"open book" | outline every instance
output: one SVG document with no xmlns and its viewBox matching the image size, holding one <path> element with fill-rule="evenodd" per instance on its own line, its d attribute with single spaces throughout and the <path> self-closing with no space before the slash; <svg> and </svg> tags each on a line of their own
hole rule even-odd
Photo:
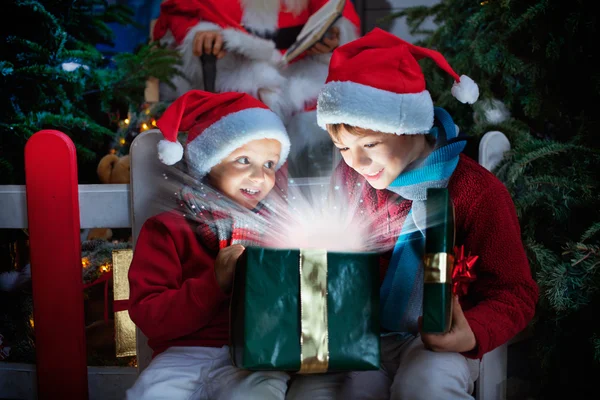
<svg viewBox="0 0 600 400">
<path fill-rule="evenodd" d="M 315 13 L 310 17 L 298 35 L 295 42 L 288 49 L 283 56 L 282 62 L 286 64 L 294 59 L 320 41 L 335 22 L 341 17 L 345 4 L 346 0 L 329 0 Z"/>
</svg>

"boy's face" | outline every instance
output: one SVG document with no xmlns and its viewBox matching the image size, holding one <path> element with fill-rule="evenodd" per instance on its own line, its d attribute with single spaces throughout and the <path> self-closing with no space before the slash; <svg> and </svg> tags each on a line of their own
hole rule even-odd
<svg viewBox="0 0 600 400">
<path fill-rule="evenodd" d="M 279 141 L 271 139 L 261 139 L 249 142 L 236 150 L 211 169 L 208 176 L 211 184 L 223 194 L 247 208 L 252 209 L 256 207 L 260 201 L 264 199 L 274 186 L 275 180 L 275 167 L 279 161 L 281 150 L 281 145 Z"/>
<path fill-rule="evenodd" d="M 398 135 L 366 130 L 360 135 L 352 134 L 343 129 L 337 140 L 332 137 L 335 146 L 339 149 L 346 164 L 364 177 L 374 189 L 386 189 L 406 168 L 410 164 L 422 155 L 426 150 L 426 141 L 424 135 Z"/>
</svg>

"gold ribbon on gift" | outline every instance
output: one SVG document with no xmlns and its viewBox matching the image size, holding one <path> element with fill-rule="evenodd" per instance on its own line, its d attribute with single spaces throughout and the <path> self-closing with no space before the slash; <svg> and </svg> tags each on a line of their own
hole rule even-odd
<svg viewBox="0 0 600 400">
<path fill-rule="evenodd" d="M 449 253 L 442 252 L 436 253 L 425 254 L 423 259 L 424 267 L 424 283 L 452 283 L 452 275 L 454 263 L 454 255 Z"/>
<path fill-rule="evenodd" d="M 301 347 L 301 365 L 299 373 L 304 374 L 323 373 L 327 371 L 329 359 L 327 305 L 327 251 L 319 249 L 300 249 L 300 299 L 301 329 L 300 343 Z"/>
<path fill-rule="evenodd" d="M 136 356 L 136 326 L 130 318 L 128 313 L 127 306 L 129 298 L 129 291 L 128 272 L 133 256 L 133 250 L 128 249 L 122 250 L 113 250 L 112 254 L 113 266 L 114 317 L 115 325 L 116 357 Z"/>
</svg>

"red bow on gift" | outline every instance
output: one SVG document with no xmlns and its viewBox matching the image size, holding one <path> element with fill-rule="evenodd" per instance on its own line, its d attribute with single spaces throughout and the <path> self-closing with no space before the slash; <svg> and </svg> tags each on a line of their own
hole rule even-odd
<svg viewBox="0 0 600 400">
<path fill-rule="evenodd" d="M 453 283 L 453 293 L 459 297 L 467 294 L 469 284 L 475 280 L 476 276 L 473 272 L 473 268 L 479 256 L 471 256 L 469 253 L 465 258 L 464 251 L 464 246 L 454 248 L 455 261 L 452 275 Z"/>
</svg>

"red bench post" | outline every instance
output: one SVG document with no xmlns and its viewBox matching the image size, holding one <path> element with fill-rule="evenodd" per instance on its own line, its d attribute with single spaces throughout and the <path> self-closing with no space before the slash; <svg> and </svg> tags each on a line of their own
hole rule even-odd
<svg viewBox="0 0 600 400">
<path fill-rule="evenodd" d="M 75 146 L 68 136 L 56 130 L 43 130 L 34 134 L 28 141 L 25 148 L 26 191 L 33 295 L 38 399 L 88 399 L 88 391 L 81 253 L 77 166 Z"/>
</svg>

